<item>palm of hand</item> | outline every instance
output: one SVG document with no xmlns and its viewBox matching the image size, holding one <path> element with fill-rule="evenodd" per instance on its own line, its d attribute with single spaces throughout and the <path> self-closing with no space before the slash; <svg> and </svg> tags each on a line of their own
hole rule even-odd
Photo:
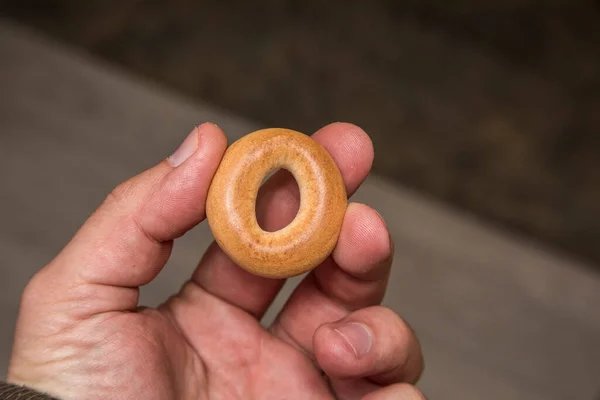
<svg viewBox="0 0 600 400">
<path fill-rule="evenodd" d="M 328 385 L 314 363 L 295 347 L 270 334 L 253 318 L 243 311 L 226 304 L 222 304 L 212 311 L 218 318 L 200 315 L 182 324 L 165 314 L 166 310 L 146 309 L 137 314 L 121 315 L 109 321 L 108 329 L 113 331 L 114 341 L 108 340 L 102 353 L 114 354 L 112 369 L 122 372 L 117 375 L 111 369 L 106 376 L 98 376 L 99 381 L 109 382 L 111 392 L 117 391 L 124 399 L 269 399 L 334 399 Z M 168 305 L 183 315 L 192 312 L 184 302 L 178 299 L 176 304 Z M 107 393 L 100 389 L 98 398 L 106 398 Z M 188 290 L 201 290 L 196 287 Z"/>
</svg>

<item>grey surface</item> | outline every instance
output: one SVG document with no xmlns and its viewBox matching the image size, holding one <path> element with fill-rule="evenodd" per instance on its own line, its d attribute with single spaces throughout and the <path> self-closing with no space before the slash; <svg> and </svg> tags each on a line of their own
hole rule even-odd
<svg viewBox="0 0 600 400">
<path fill-rule="evenodd" d="M 600 8 L 598 1 L 534 0 L 483 1 L 475 0 L 444 1 L 436 0 L 377 1 L 267 0 L 241 1 L 202 0 L 88 0 L 0 1 L 0 13 L 33 26 L 78 48 L 118 64 L 132 73 L 157 79 L 172 88 L 270 126 L 292 126 L 305 133 L 331 121 L 349 119 L 368 130 L 376 147 L 375 171 L 397 182 L 589 259 L 600 267 L 600 188 L 597 182 L 600 160 Z"/>
<path fill-rule="evenodd" d="M 539 246 L 493 230 L 465 215 L 461 215 L 372 175 L 354 198 L 371 205 L 384 214 L 396 243 L 397 254 L 386 304 L 400 312 L 416 329 L 424 345 L 427 367 L 421 386 L 431 399 L 557 399 L 593 399 L 600 381 L 600 278 L 588 269 Z M 0 374 L 5 374 L 19 295 L 29 276 L 53 257 L 114 185 L 167 156 L 193 126 L 207 119 L 219 123 L 233 139 L 257 126 L 202 104 L 190 102 L 63 49 L 53 44 L 0 22 L 0 171 L 0 251 L 4 258 L 0 273 Z M 158 279 L 142 290 L 142 303 L 154 305 L 178 288 L 190 272 L 212 237 L 204 223 L 176 242 L 173 258 Z M 265 319 L 269 322 L 296 280 L 292 280 Z"/>
</svg>

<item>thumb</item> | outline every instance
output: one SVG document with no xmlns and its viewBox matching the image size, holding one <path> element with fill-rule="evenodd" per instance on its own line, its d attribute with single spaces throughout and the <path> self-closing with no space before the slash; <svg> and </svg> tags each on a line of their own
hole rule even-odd
<svg viewBox="0 0 600 400">
<path fill-rule="evenodd" d="M 69 311 L 77 310 L 84 317 L 101 312 L 132 309 L 138 305 L 138 287 L 148 283 L 156 277 L 168 259 L 172 248 L 172 240 L 182 235 L 205 218 L 205 201 L 210 183 L 227 145 L 226 137 L 220 128 L 207 122 L 193 130 L 173 155 L 154 167 L 117 186 L 98 209 L 94 212 L 59 255 L 37 274 L 30 282 L 23 297 L 37 303 L 65 304 Z"/>
</svg>

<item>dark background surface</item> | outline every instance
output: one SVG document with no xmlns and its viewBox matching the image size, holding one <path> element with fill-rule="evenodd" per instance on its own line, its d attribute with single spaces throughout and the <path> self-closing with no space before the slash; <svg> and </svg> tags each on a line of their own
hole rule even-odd
<svg viewBox="0 0 600 400">
<path fill-rule="evenodd" d="M 600 265 L 600 23 L 600 1 L 498 1 L 494 2 L 417 0 L 411 1 L 236 1 L 40 0 L 0 1 L 0 14 L 40 29 L 65 42 L 124 67 L 130 71 L 269 126 L 285 126 L 308 133 L 329 122 L 341 120 L 359 124 L 372 135 L 376 150 L 375 170 L 389 178 L 520 233 L 532 236 Z"/>
</svg>

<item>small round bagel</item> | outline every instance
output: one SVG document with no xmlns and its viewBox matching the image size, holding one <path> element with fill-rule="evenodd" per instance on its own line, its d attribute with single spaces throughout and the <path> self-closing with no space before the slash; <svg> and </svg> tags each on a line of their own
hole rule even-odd
<svg viewBox="0 0 600 400">
<path fill-rule="evenodd" d="M 213 178 L 208 194 L 206 205 L 206 214 L 211 231 L 222 250 L 241 267 L 256 275 L 272 278 L 286 278 L 302 274 L 316 267 L 330 255 L 338 240 L 347 205 L 347 196 L 341 173 L 329 153 L 311 137 L 292 130 L 277 128 L 271 128 L 253 132 L 236 141 L 227 149 Z M 258 224 L 256 216 L 256 201 L 258 191 L 265 177 L 270 173 L 281 168 L 290 171 L 298 183 L 300 195 L 300 207 L 294 220 L 283 229 L 273 232 L 264 231 Z"/>
</svg>

